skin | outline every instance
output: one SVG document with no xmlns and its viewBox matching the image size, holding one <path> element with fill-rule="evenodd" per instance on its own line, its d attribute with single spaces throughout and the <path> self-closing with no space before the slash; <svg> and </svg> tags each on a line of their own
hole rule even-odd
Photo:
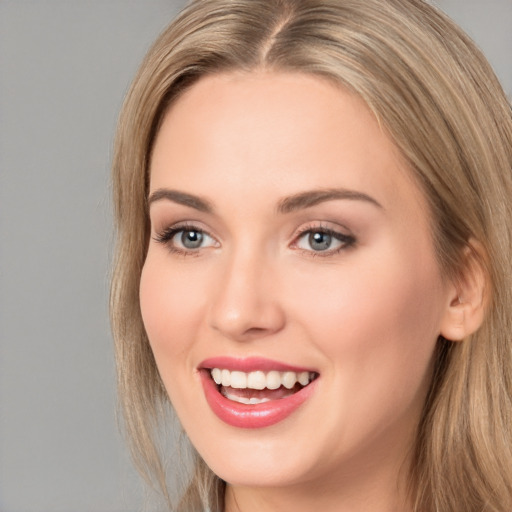
<svg viewBox="0 0 512 512">
<path fill-rule="evenodd" d="M 151 162 L 150 195 L 164 188 L 195 195 L 210 203 L 210 213 L 162 197 L 150 203 L 151 239 L 140 283 L 141 311 L 152 349 L 166 389 L 189 438 L 213 471 L 227 482 L 226 511 L 351 511 L 395 512 L 409 510 L 403 487 L 412 443 L 429 382 L 436 339 L 454 321 L 449 311 L 458 297 L 453 285 L 441 275 L 434 251 L 426 202 L 395 146 L 360 99 L 322 79 L 304 75 L 258 71 L 210 76 L 193 85 L 167 112 L 156 140 Z M 206 403 L 197 368 L 205 358 L 228 355 L 234 357 L 265 357 L 319 372 L 315 393 L 287 419 L 262 429 L 242 429 L 225 424 L 214 414 Z M 344 188 L 372 198 L 333 199 L 283 213 L 276 208 L 284 198 L 307 191 Z M 205 232 L 203 246 L 193 250 L 180 247 L 180 233 L 165 243 L 158 241 L 164 231 L 185 223 Z M 352 245 L 336 241 L 329 251 L 314 251 L 304 231 L 327 228 L 356 240 Z"/>
</svg>

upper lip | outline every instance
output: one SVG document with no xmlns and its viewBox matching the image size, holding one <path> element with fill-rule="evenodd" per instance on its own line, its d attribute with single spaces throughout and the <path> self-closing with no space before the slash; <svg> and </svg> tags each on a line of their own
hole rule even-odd
<svg viewBox="0 0 512 512">
<path fill-rule="evenodd" d="M 271 371 L 279 371 L 283 372 L 287 371 L 300 372 L 308 371 L 309 372 L 314 372 L 314 369 L 292 365 L 278 361 L 260 357 L 235 358 L 228 356 L 219 356 L 206 359 L 199 364 L 199 369 L 211 369 L 215 368 L 226 369 L 232 371 L 240 371 L 244 372 L 259 371 L 257 370 L 266 372 Z"/>
</svg>

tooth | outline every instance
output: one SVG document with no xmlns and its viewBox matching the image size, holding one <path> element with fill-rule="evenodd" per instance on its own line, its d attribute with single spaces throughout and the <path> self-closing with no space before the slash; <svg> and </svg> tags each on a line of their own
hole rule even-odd
<svg viewBox="0 0 512 512">
<path fill-rule="evenodd" d="M 297 380 L 297 376 L 295 372 L 285 372 L 282 376 L 282 385 L 288 389 L 292 389 L 294 386 Z"/>
<path fill-rule="evenodd" d="M 309 376 L 309 372 L 305 371 L 298 374 L 298 381 L 301 385 L 306 386 L 310 381 Z"/>
<path fill-rule="evenodd" d="M 277 371 L 270 371 L 266 376 L 266 387 L 271 390 L 278 389 L 281 385 L 281 377 L 279 372 Z"/>
<path fill-rule="evenodd" d="M 265 388 L 267 383 L 267 380 L 264 373 L 261 371 L 255 371 L 249 373 L 247 377 L 247 387 L 254 389 L 261 390 Z"/>
<path fill-rule="evenodd" d="M 218 368 L 213 368 L 211 371 L 211 375 L 216 384 L 221 384 L 222 382 L 222 371 Z"/>
<path fill-rule="evenodd" d="M 233 388 L 239 389 L 243 389 L 247 388 L 247 376 L 248 375 L 243 372 L 239 371 L 235 371 L 231 372 L 231 381 L 230 386 Z"/>
<path fill-rule="evenodd" d="M 263 403 L 270 401 L 270 399 L 268 398 L 263 398 L 261 399 L 254 397 L 249 400 L 249 404 L 253 405 Z"/>
<path fill-rule="evenodd" d="M 249 405 L 250 401 L 249 399 L 245 397 L 229 396 L 228 398 L 233 401 L 240 403 Z"/>
<path fill-rule="evenodd" d="M 232 371 L 225 369 L 214 368 L 210 370 L 212 378 L 216 384 L 220 384 L 225 387 L 230 387 L 238 389 L 242 389 L 249 388 L 257 390 L 269 389 L 274 390 L 282 386 L 288 389 L 292 389 L 298 381 L 303 386 L 308 385 L 315 377 L 315 373 L 306 371 L 297 373 L 292 371 L 283 372 L 275 371 L 270 371 L 266 374 L 262 371 L 255 371 L 248 373 L 240 371 Z"/>
<path fill-rule="evenodd" d="M 224 396 L 230 400 L 239 403 L 250 405 L 254 405 L 270 401 L 270 399 L 266 398 L 260 399 L 255 397 L 251 398 L 237 396 L 229 393 L 226 393 Z"/>
<path fill-rule="evenodd" d="M 222 381 L 222 386 L 230 386 L 231 382 L 231 372 L 228 370 L 224 369 L 221 371 Z"/>
</svg>

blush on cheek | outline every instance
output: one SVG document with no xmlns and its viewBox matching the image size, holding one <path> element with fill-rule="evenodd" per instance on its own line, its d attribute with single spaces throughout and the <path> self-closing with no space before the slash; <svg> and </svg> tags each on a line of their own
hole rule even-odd
<svg viewBox="0 0 512 512">
<path fill-rule="evenodd" d="M 183 272 L 176 268 L 175 264 L 170 264 L 167 258 L 150 252 L 142 271 L 139 290 L 141 312 L 144 324 L 151 346 L 157 358 L 160 351 L 175 355 L 186 348 L 193 342 L 198 324 L 204 316 L 201 310 L 205 299 L 204 287 L 195 282 L 190 272 Z"/>
<path fill-rule="evenodd" d="M 399 378 L 401 365 L 414 366 L 420 373 L 428 363 L 435 344 L 442 309 L 439 303 L 439 290 L 435 287 L 437 268 L 433 262 L 421 262 L 421 267 L 410 263 L 421 259 L 420 255 L 404 258 L 403 264 L 397 265 L 395 261 L 400 260 L 400 254 L 382 251 L 380 260 L 370 259 L 365 267 L 359 259 L 359 272 L 342 269 L 337 276 L 322 280 L 322 285 L 315 290 L 315 294 L 295 294 L 294 303 L 296 309 L 303 308 L 303 314 L 315 319 L 317 339 L 321 341 L 323 349 L 339 355 L 345 363 L 353 358 L 357 361 L 366 361 L 376 365 L 385 361 L 399 372 L 395 378 Z M 310 291 L 312 283 L 303 283 L 302 289 Z"/>
</svg>

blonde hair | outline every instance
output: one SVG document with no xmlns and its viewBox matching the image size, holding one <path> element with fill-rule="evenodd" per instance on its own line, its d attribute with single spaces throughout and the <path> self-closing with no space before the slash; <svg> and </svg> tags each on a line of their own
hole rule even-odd
<svg viewBox="0 0 512 512">
<path fill-rule="evenodd" d="M 405 156 L 430 205 L 435 246 L 441 269 L 453 279 L 463 274 L 469 249 L 487 276 L 488 309 L 483 326 L 461 344 L 439 339 L 434 377 L 418 431 L 410 483 L 415 512 L 512 511 L 512 110 L 489 64 L 468 37 L 443 14 L 421 0 L 199 0 L 191 3 L 160 36 L 146 57 L 127 96 L 120 117 L 113 164 L 113 181 L 117 244 L 111 292 L 111 315 L 117 355 L 120 399 L 133 457 L 144 474 L 155 477 L 167 497 L 164 467 L 155 436 L 162 413 L 168 403 L 143 326 L 139 306 L 138 287 L 149 239 L 147 203 L 148 172 L 153 142 L 164 113 L 181 92 L 206 75 L 225 71 L 262 69 L 311 74 L 327 78 L 360 95 Z M 192 480 L 177 510 L 195 511 L 202 507 L 223 510 L 223 484 L 198 457 Z"/>
</svg>

